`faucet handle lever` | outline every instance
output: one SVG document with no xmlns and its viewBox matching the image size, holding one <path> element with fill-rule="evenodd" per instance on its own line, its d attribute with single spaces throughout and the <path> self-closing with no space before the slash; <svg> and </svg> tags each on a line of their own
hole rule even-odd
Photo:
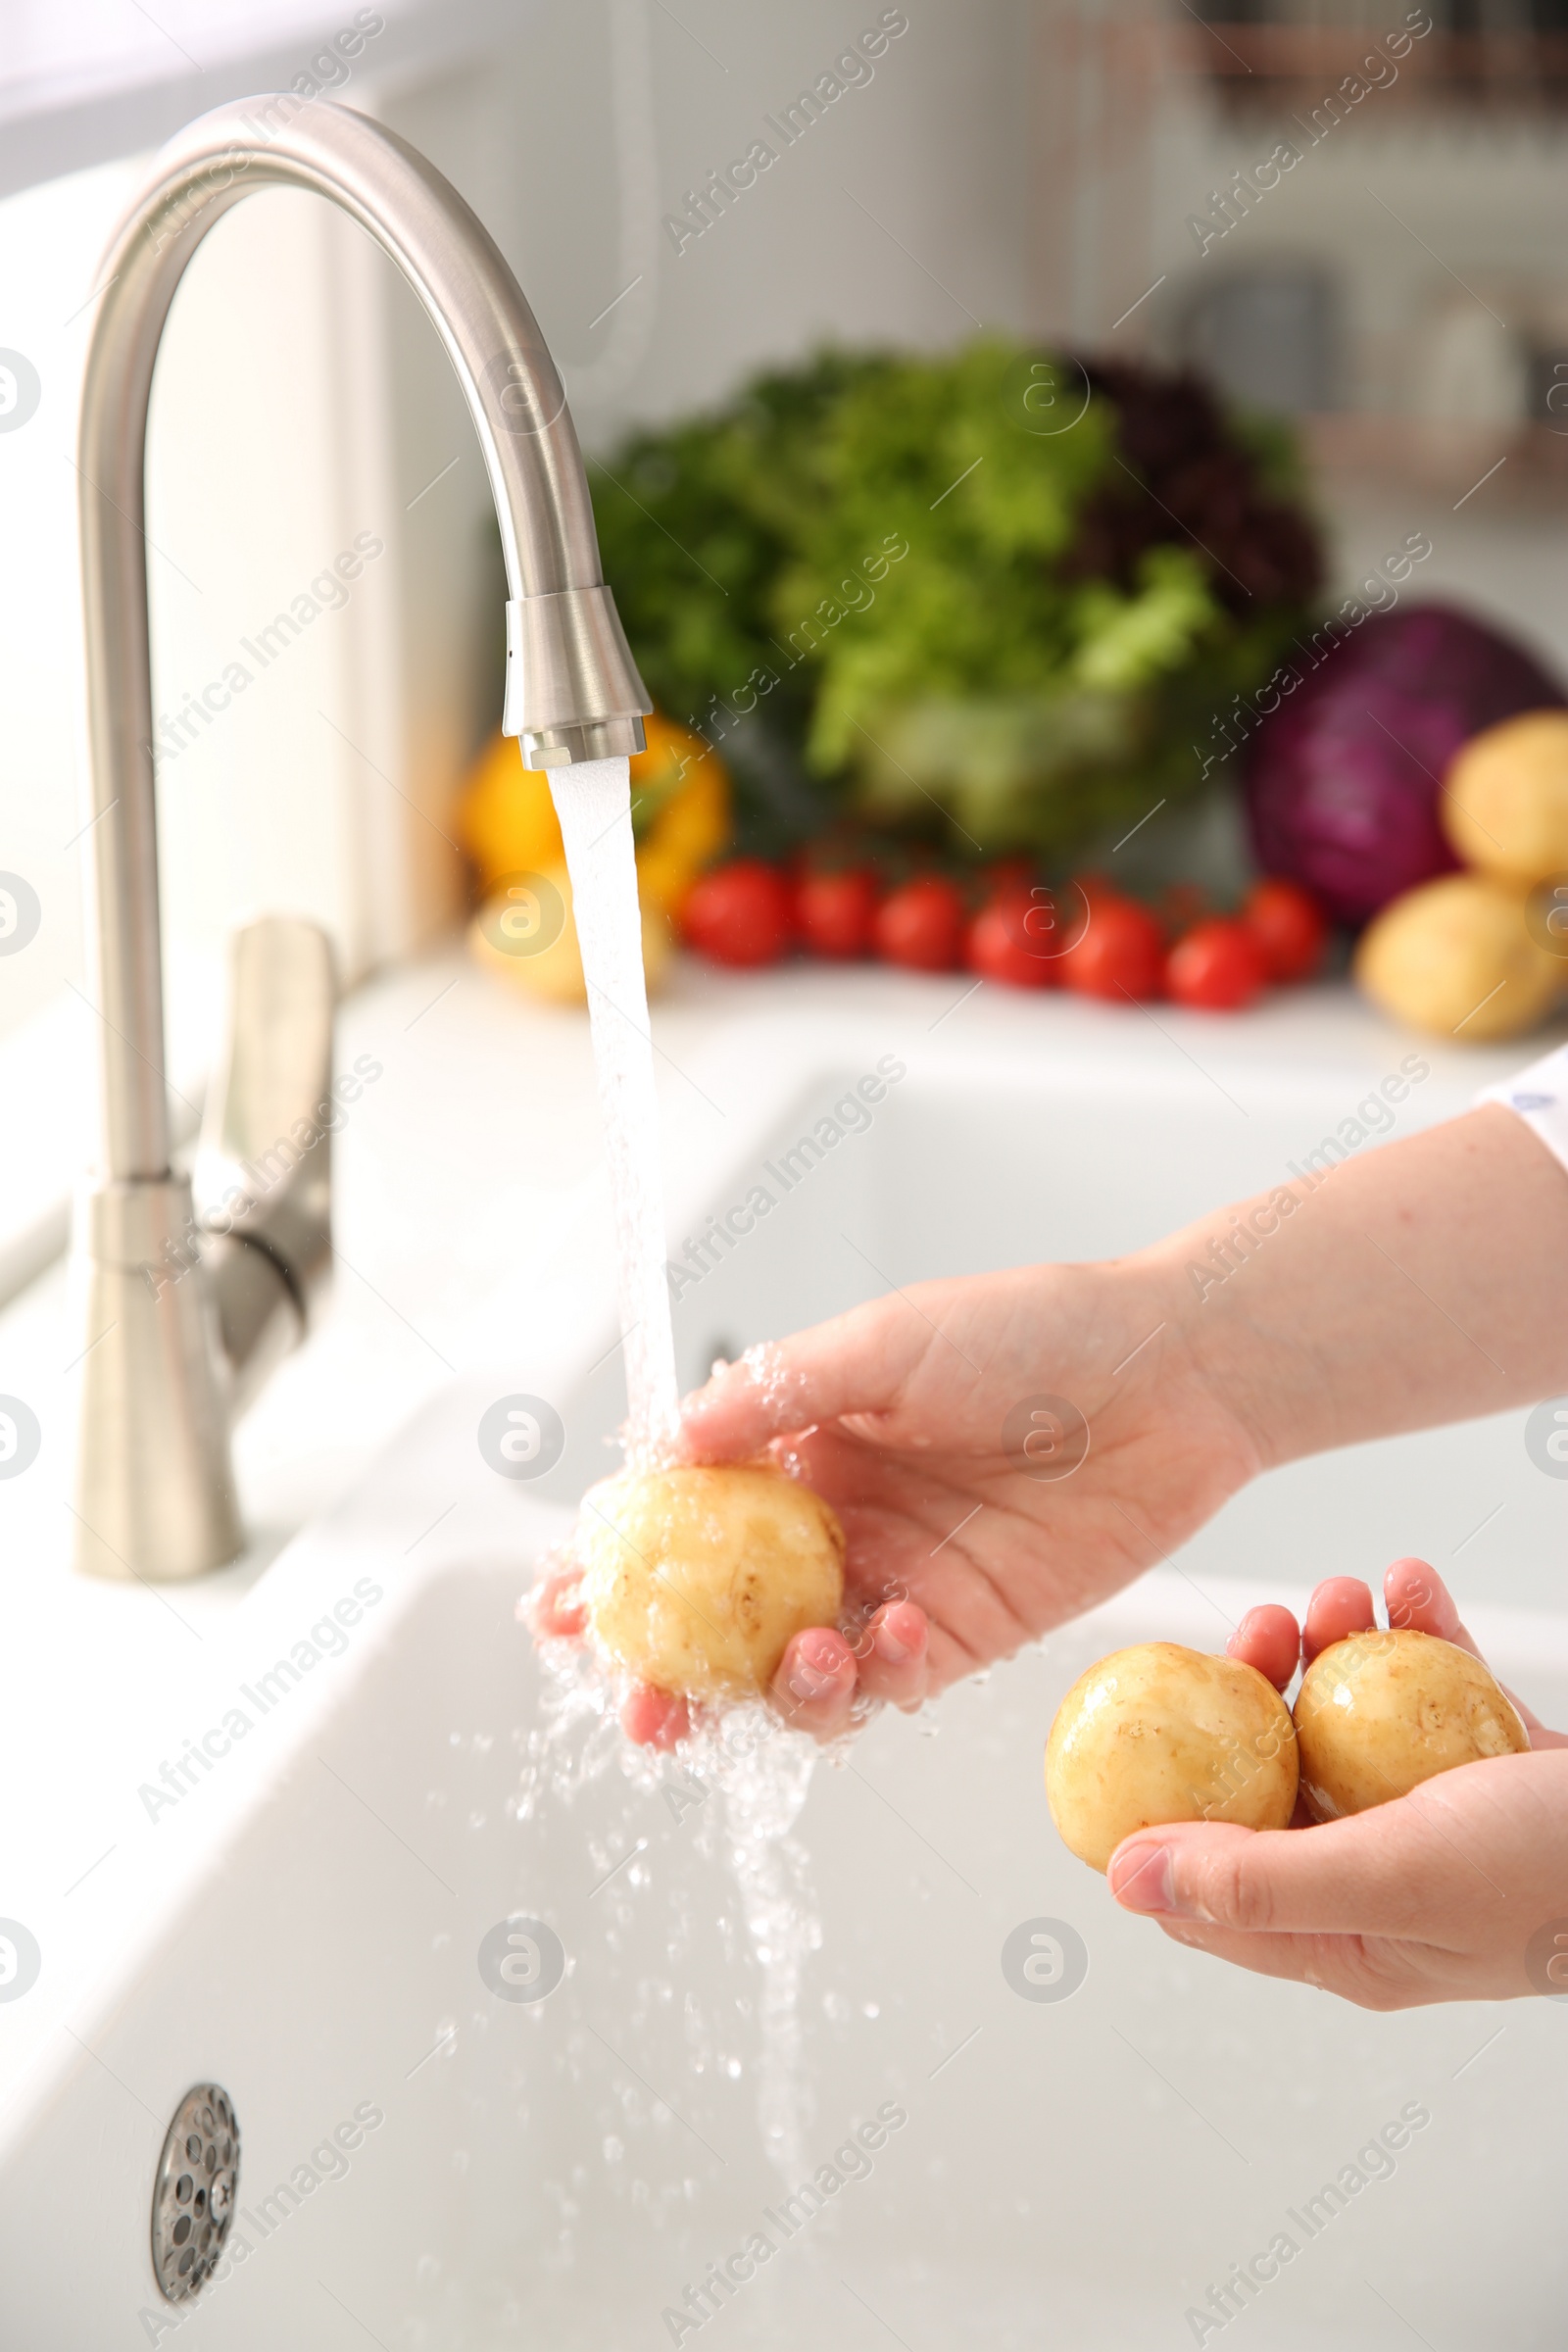
<svg viewBox="0 0 1568 2352">
<path fill-rule="evenodd" d="M 196 1222 L 211 1239 L 203 1257 L 217 1300 L 221 1338 L 238 1403 L 259 1385 L 318 1310 L 329 1283 L 331 1264 L 331 1139 L 335 976 L 330 942 L 318 925 L 300 917 L 268 914 L 235 931 L 229 942 L 230 999 L 223 1056 L 208 1097 L 192 1181 Z"/>
</svg>

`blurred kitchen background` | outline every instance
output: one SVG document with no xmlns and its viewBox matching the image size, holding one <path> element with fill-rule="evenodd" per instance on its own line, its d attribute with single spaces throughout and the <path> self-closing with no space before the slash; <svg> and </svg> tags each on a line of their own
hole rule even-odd
<svg viewBox="0 0 1568 2352">
<path fill-rule="evenodd" d="M 0 411 L 0 866 L 31 881 L 40 908 L 29 952 L 0 962 L 0 1101 L 37 1148 L 12 1155 L 0 1231 L 22 1232 L 79 1159 L 88 1011 L 80 911 L 83 802 L 74 421 L 98 255 L 140 162 L 175 125 L 232 96 L 305 82 L 376 115 L 429 155 L 491 228 L 538 314 L 590 454 L 728 400 L 756 369 L 801 367 L 825 344 L 944 355 L 983 334 L 1118 363 L 1200 368 L 1219 393 L 1297 434 L 1336 593 L 1422 535 L 1421 598 L 1457 600 L 1568 679 L 1568 15 L 1560 1 L 1235 0 L 1066 6 L 1028 0 L 907 0 L 906 9 L 806 0 L 783 12 L 747 0 L 453 0 L 357 11 L 188 0 L 0 1 L 0 367 L 13 369 Z M 205 730 L 167 738 L 160 772 L 174 1075 L 206 1067 L 221 937 L 256 905 L 299 907 L 330 926 L 349 982 L 420 949 L 466 918 L 474 880 L 460 847 L 460 797 L 499 714 L 501 585 L 486 483 L 454 380 L 411 295 L 354 227 L 303 195 L 270 193 L 227 216 L 203 245 L 179 293 L 155 394 L 148 522 L 159 712 L 176 714 L 357 541 L 365 568 Z M 778 160 L 701 223 L 704 181 L 762 137 Z M 841 85 L 789 143 L 768 129 L 825 76 Z"/>
</svg>

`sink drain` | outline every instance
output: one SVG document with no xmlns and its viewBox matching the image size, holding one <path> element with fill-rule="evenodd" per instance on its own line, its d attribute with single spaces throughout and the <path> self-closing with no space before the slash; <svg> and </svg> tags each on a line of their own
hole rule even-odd
<svg viewBox="0 0 1568 2352">
<path fill-rule="evenodd" d="M 189 2299 L 199 2290 L 219 2259 L 229 2230 L 235 2205 L 239 2160 L 239 2130 L 229 2098 L 219 2086 L 209 2083 L 188 2090 L 173 2118 L 165 2142 L 154 2192 L 151 2238 L 154 2269 L 161 2291 L 172 2303 Z"/>
</svg>

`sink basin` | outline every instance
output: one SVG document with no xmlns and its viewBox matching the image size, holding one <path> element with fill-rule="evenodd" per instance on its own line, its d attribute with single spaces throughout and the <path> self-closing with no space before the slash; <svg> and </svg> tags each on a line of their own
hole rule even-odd
<svg viewBox="0 0 1568 2352">
<path fill-rule="evenodd" d="M 161 2343 L 184 2327 L 211 2352 L 413 2347 L 735 2345 L 1162 2347 L 1239 2330 L 1257 2348 L 1561 2341 L 1562 2004 L 1457 2005 L 1385 2018 L 1219 1966 L 1124 1915 L 1054 1836 L 1040 1785 L 1043 1737 L 1066 1686 L 1102 1650 L 1155 1636 L 1215 1646 L 1247 1604 L 1424 1549 L 1453 1578 L 1497 1669 L 1550 1719 L 1568 1720 L 1568 1623 L 1553 1607 L 1557 1529 L 1513 1415 L 1292 1466 L 1242 1495 L 1167 1568 L 919 1717 L 876 1720 L 842 1765 L 818 1763 L 792 1827 L 789 1788 L 807 1775 L 787 1734 L 697 1781 L 678 1759 L 636 1757 L 534 1656 L 514 1602 L 608 1449 L 621 1404 L 612 1335 L 601 1311 L 554 1354 L 564 1452 L 537 1481 L 496 1478 L 474 1437 L 506 1382 L 471 1366 L 425 1404 L 367 1480 L 293 1543 L 202 1645 L 117 1789 L 112 1854 L 38 1931 L 47 1966 L 25 1999 L 0 2005 L 0 2337 L 37 2352 Z M 719 1180 L 674 1171 L 677 1232 L 769 1189 L 771 1205 L 681 1288 L 675 1311 L 683 1380 L 729 1350 L 930 1274 L 1126 1250 L 1280 1172 L 1350 1112 L 1387 1042 L 1280 1060 L 1263 1048 L 1111 1060 L 1101 1026 L 933 1027 L 956 986 L 694 1044 L 686 1068 L 710 1093 L 725 1055 L 760 1069 Z M 197 2082 L 225 2088 L 242 2132 L 237 2221 L 220 2274 L 192 2306 L 164 2303 L 149 2259 L 149 2206 L 166 2126 Z M 1063 1997 L 1028 1998 L 1003 1947 L 1041 1921 L 1073 1983 Z M 1285 2234 L 1293 2255 L 1233 2303 L 1222 2329 L 1207 2298 Z M 497 1970 L 511 1919 L 539 1923 L 560 1941 L 560 1977 L 534 1928 L 511 1991 Z M 1401 1122 L 1447 1114 L 1477 1079 L 1440 1068 Z M 886 1091 L 832 1143 L 819 1125 L 879 1063 Z M 744 1845 L 770 1801 L 777 1837 Z"/>
</svg>

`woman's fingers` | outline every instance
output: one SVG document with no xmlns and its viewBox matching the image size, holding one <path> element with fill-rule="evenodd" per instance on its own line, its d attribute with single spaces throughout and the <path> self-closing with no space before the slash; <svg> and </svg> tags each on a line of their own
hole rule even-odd
<svg viewBox="0 0 1568 2352">
<path fill-rule="evenodd" d="M 1456 1604 L 1440 1575 L 1430 1564 L 1411 1556 L 1394 1561 L 1384 1575 L 1384 1597 L 1390 1627 L 1429 1633 L 1480 1656 L 1480 1649 L 1460 1620 Z M 1339 1577 L 1322 1581 L 1312 1592 L 1299 1642 L 1300 1661 L 1308 1663 L 1325 1648 L 1354 1633 L 1374 1629 L 1376 1621 L 1370 1589 L 1358 1579 Z M 1227 1644 L 1227 1653 L 1254 1666 L 1284 1690 L 1298 1662 L 1295 1619 L 1287 1609 L 1272 1604 L 1250 1609 Z"/>
<path fill-rule="evenodd" d="M 1379 2010 L 1444 1999 L 1505 1999 L 1541 1989 L 1532 1974 L 1532 1940 L 1562 1912 L 1568 1878 L 1568 1753 L 1492 1757 L 1437 1776 L 1408 1794 L 1347 1819 L 1300 1831 L 1253 1832 L 1229 1824 L 1189 1822 L 1135 1832 L 1112 1854 L 1106 1879 L 1121 1907 L 1152 1917 L 1176 1940 L 1265 1974 L 1294 1977 Z"/>
<path fill-rule="evenodd" d="M 834 1739 L 848 1727 L 857 1693 L 903 1707 L 917 1706 L 926 1694 L 930 1666 L 929 1627 L 924 1611 L 906 1600 L 885 1603 L 866 1621 L 855 1645 L 831 1628 L 809 1628 L 792 1640 L 773 1681 L 771 1696 L 787 1722 L 822 1740 Z M 634 1684 L 619 1708 L 622 1730 L 633 1743 L 668 1751 L 691 1733 L 691 1709 L 686 1700 L 643 1684 Z M 530 1597 L 529 1609 L 536 1637 L 580 1640 L 585 1623 L 576 1569 L 547 1576 Z"/>
<path fill-rule="evenodd" d="M 685 1699 L 639 1683 L 627 1693 L 620 1710 L 620 1723 L 626 1738 L 634 1744 L 664 1750 L 674 1749 L 688 1735 L 691 1728 L 689 1704 Z"/>
<path fill-rule="evenodd" d="M 680 1446 L 684 1458 L 701 1461 L 742 1459 L 758 1453 L 773 1439 L 853 1413 L 878 1413 L 891 1407 L 930 1340 L 930 1324 L 900 1297 L 875 1300 L 780 1343 L 765 1343 L 716 1370 L 706 1386 L 683 1400 Z"/>
<path fill-rule="evenodd" d="M 843 1636 L 828 1628 L 811 1628 L 794 1637 L 787 1647 L 771 1686 L 774 1704 L 792 1727 L 804 1730 L 820 1740 L 831 1740 L 848 1727 L 857 1686 L 856 1655 Z"/>
<path fill-rule="evenodd" d="M 859 1688 L 866 1696 L 905 1708 L 916 1706 L 925 1697 L 929 1672 L 929 1627 L 923 1610 L 909 1601 L 896 1601 L 879 1608 L 868 1621 L 855 1646 Z"/>
<path fill-rule="evenodd" d="M 773 1681 L 772 1700 L 789 1724 L 826 1741 L 848 1729 L 857 1693 L 903 1707 L 916 1706 L 925 1695 L 929 1672 L 929 1627 L 923 1610 L 906 1601 L 894 1601 L 879 1608 L 866 1622 L 853 1645 L 843 1635 L 825 1628 L 809 1629 L 792 1639 Z"/>
<path fill-rule="evenodd" d="M 1107 1884 L 1121 1907 L 1138 1913 L 1234 1931 L 1273 1935 L 1306 1933 L 1406 1933 L 1414 1917 L 1407 1895 L 1394 1901 L 1377 1813 L 1304 1832 L 1257 1832 L 1220 1823 L 1175 1823 L 1133 1835 L 1116 1849 L 1107 1868 Z"/>
<path fill-rule="evenodd" d="M 1376 1620 L 1370 1590 L 1363 1581 L 1344 1576 L 1327 1579 L 1316 1587 L 1309 1601 L 1302 1630 L 1302 1664 L 1308 1666 L 1321 1650 L 1353 1634 L 1375 1628 Z"/>
<path fill-rule="evenodd" d="M 530 1597 L 530 1613 L 536 1637 L 580 1641 L 585 1630 L 586 1614 L 581 1595 L 581 1569 L 574 1566 L 552 1572 L 542 1579 Z"/>
<path fill-rule="evenodd" d="M 1403 1557 L 1391 1564 L 1384 1577 L 1384 1593 L 1389 1625 L 1395 1629 L 1420 1631 L 1446 1641 L 1480 1657 L 1480 1650 L 1460 1621 L 1456 1604 L 1440 1575 L 1427 1563 L 1415 1557 Z"/>
<path fill-rule="evenodd" d="M 1430 1786 L 1352 1817 L 1303 1831 L 1255 1832 L 1228 1824 L 1188 1822 L 1133 1834 L 1112 1855 L 1106 1876 L 1112 1892 L 1125 1909 L 1247 1935 L 1407 1937 L 1457 1950 L 1473 1940 L 1479 1912 L 1488 1907 L 1488 1885 L 1474 1855 L 1472 1831 L 1456 1832 L 1448 1809 Z M 1538 1760 L 1523 1756 L 1492 1759 L 1462 1768 L 1465 1775 L 1490 1776 L 1495 1804 L 1517 1791 L 1520 1767 L 1530 1773 Z"/>
<path fill-rule="evenodd" d="M 1385 1596 L 1390 1627 L 1421 1631 L 1448 1642 L 1481 1659 L 1483 1652 L 1459 1618 L 1457 1607 L 1441 1577 L 1429 1564 L 1411 1556 L 1394 1562 L 1385 1575 Z M 1530 1707 L 1511 1690 L 1505 1692 L 1517 1710 L 1537 1749 L 1564 1744 L 1563 1736 L 1547 1730 Z"/>
<path fill-rule="evenodd" d="M 1299 1662 L 1300 1635 L 1293 1612 L 1278 1604 L 1267 1604 L 1249 1609 L 1226 1644 L 1226 1654 L 1255 1667 L 1281 1691 L 1288 1686 Z"/>
</svg>

